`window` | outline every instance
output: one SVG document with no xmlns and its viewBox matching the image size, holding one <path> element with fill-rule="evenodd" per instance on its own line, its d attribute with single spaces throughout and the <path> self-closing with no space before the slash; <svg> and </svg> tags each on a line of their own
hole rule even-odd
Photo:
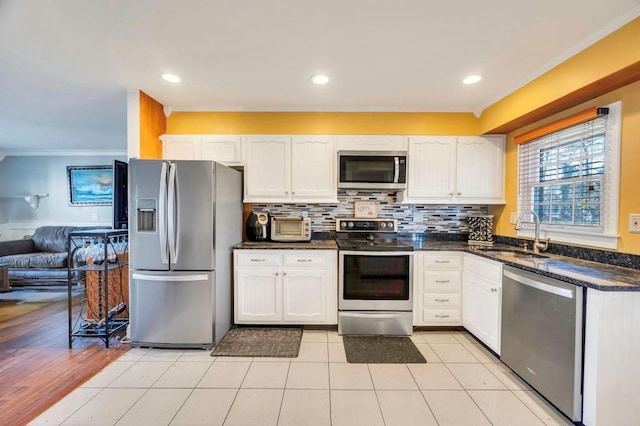
<svg viewBox="0 0 640 426">
<path fill-rule="evenodd" d="M 607 248 L 617 248 L 617 223 L 619 170 L 620 102 L 606 106 L 608 114 L 543 135 L 526 143 L 520 144 L 518 148 L 518 213 L 533 211 L 539 216 L 541 237 L 549 237 L 555 241 L 575 243 Z M 519 231 L 518 236 L 532 236 L 532 224 Z"/>
</svg>

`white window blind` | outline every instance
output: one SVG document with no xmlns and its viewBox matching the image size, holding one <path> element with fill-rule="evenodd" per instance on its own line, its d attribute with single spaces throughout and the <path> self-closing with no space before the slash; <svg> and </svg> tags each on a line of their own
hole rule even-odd
<svg viewBox="0 0 640 426">
<path fill-rule="evenodd" d="M 607 114 L 595 119 L 541 137 L 518 147 L 518 213 L 531 210 L 538 214 L 541 224 L 546 224 L 548 229 L 557 228 L 602 232 L 607 207 L 605 191 L 607 187 L 606 147 Z"/>
</svg>

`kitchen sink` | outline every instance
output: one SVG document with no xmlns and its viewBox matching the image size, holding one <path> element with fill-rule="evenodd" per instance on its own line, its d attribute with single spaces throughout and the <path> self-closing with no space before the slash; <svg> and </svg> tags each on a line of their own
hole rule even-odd
<svg viewBox="0 0 640 426">
<path fill-rule="evenodd" d="M 539 254 L 531 252 L 518 250 L 491 249 L 484 249 L 483 251 L 489 252 L 500 256 L 517 258 L 518 259 L 548 259 L 549 256 Z"/>
</svg>

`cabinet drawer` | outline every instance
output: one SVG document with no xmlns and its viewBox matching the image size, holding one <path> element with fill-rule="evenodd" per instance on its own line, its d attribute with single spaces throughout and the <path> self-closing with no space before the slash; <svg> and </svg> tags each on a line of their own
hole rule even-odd
<svg viewBox="0 0 640 426">
<path fill-rule="evenodd" d="M 424 258 L 424 263 L 423 265 L 425 269 L 431 269 L 435 268 L 444 269 L 456 269 L 462 267 L 462 260 L 460 255 L 426 255 Z"/>
<path fill-rule="evenodd" d="M 438 294 L 428 293 L 423 295 L 423 306 L 438 307 L 459 307 L 460 305 L 461 298 L 460 294 Z"/>
<path fill-rule="evenodd" d="M 461 285 L 461 273 L 458 271 L 424 271 L 424 292 L 426 293 L 433 292 L 460 293 Z"/>
<path fill-rule="evenodd" d="M 486 279 L 495 284 L 500 284 L 502 280 L 502 263 L 470 254 L 466 254 L 464 269 L 467 272 L 471 272 Z"/>
<path fill-rule="evenodd" d="M 254 252 L 249 251 L 245 253 L 238 253 L 237 258 L 237 266 L 252 266 L 256 267 L 271 266 L 281 266 L 282 260 L 281 254 L 276 253 Z"/>
<path fill-rule="evenodd" d="M 423 321 L 426 323 L 460 323 L 460 309 L 423 309 Z"/>
<path fill-rule="evenodd" d="M 300 266 L 304 267 L 311 266 L 325 267 L 327 264 L 327 256 L 311 253 L 310 254 L 300 255 L 284 255 L 284 265 L 288 267 Z"/>
</svg>

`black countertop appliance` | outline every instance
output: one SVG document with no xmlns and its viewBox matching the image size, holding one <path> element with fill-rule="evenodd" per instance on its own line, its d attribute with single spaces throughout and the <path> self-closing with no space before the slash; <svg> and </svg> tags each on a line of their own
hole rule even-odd
<svg viewBox="0 0 640 426">
<path fill-rule="evenodd" d="M 257 212 L 253 211 L 249 216 L 246 223 L 246 235 L 248 240 L 253 242 L 260 241 L 270 241 L 270 226 L 271 220 L 268 212 Z"/>
</svg>

